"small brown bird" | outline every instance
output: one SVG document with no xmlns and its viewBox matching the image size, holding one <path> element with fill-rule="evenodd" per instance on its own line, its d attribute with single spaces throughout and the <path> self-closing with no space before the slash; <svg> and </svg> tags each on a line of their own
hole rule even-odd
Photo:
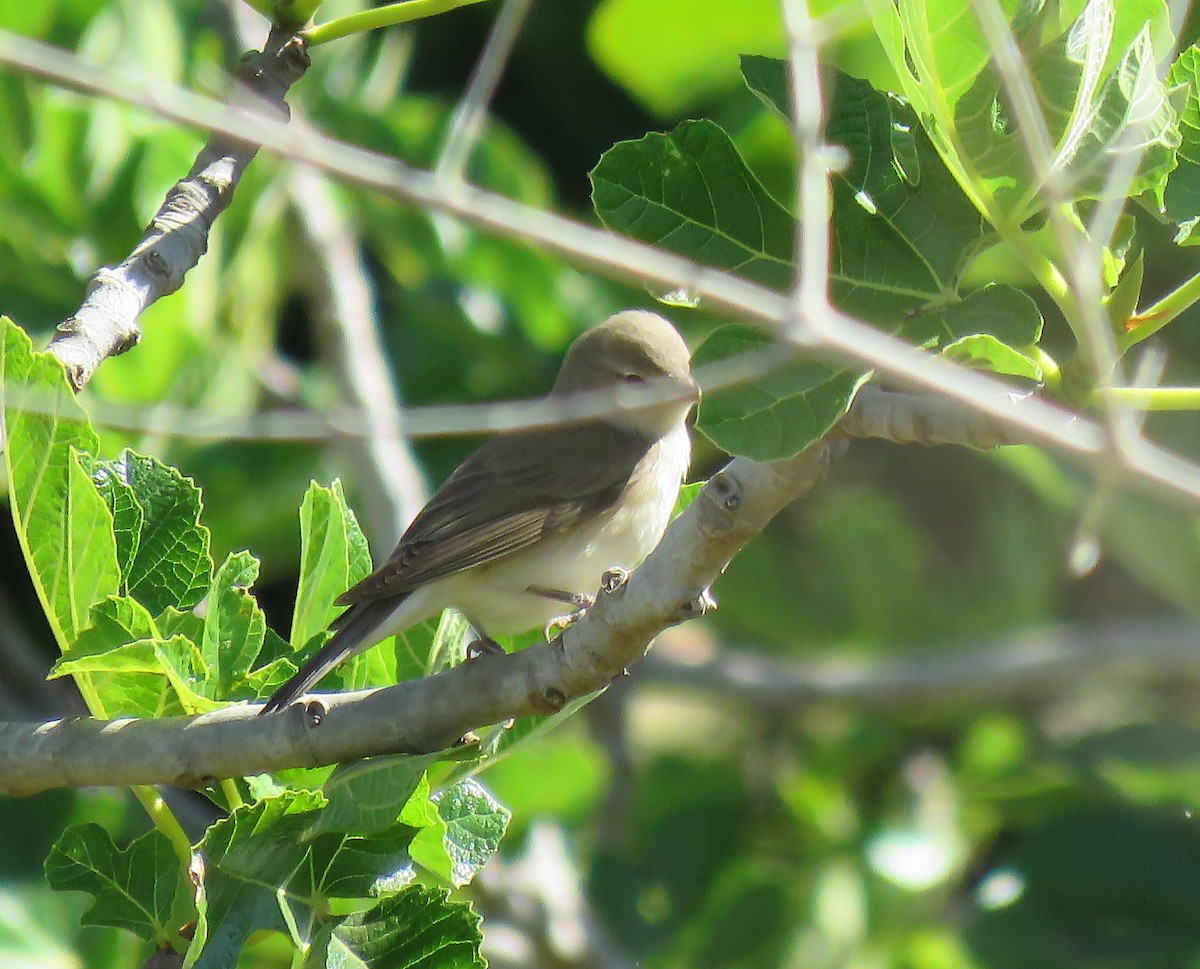
<svg viewBox="0 0 1200 969">
<path fill-rule="evenodd" d="M 564 611 L 564 603 L 585 603 L 609 568 L 632 569 L 658 544 L 668 522 L 691 456 L 686 417 L 699 396 L 685 343 L 670 322 L 649 311 L 631 310 L 619 313 L 574 340 L 547 401 L 579 392 L 652 382 L 678 391 L 671 400 L 567 425 L 502 434 L 485 443 L 457 468 L 416 517 L 387 561 L 337 600 L 350 607 L 331 624 L 335 635 L 263 706 L 262 713 L 281 709 L 297 699 L 338 663 L 395 633 L 426 620 L 451 606 L 464 614 L 480 634 L 521 632 L 544 624 Z"/>
</svg>

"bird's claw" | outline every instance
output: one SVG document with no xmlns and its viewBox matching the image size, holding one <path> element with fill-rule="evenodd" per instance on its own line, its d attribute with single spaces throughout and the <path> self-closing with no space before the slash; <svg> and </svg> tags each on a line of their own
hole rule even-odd
<svg viewBox="0 0 1200 969">
<path fill-rule="evenodd" d="M 551 618 L 546 624 L 543 631 L 545 640 L 549 642 L 575 622 L 584 616 L 588 610 L 588 607 L 581 607 L 573 612 Z M 594 597 L 588 597 L 593 599 L 594 603 Z"/>
</svg>

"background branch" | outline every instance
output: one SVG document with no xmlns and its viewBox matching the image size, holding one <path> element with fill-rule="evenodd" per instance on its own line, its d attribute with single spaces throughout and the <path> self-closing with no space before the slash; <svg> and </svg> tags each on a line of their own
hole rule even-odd
<svg viewBox="0 0 1200 969">
<path fill-rule="evenodd" d="M 992 641 L 947 649 L 935 656 L 879 662 L 858 662 L 841 654 L 835 659 L 796 663 L 779 662 L 743 651 L 728 650 L 699 661 L 686 655 L 690 650 L 666 637 L 639 670 L 637 684 L 713 694 L 765 710 L 793 711 L 813 702 L 842 702 L 862 709 L 903 712 L 1035 702 L 1075 688 L 1082 681 L 1118 675 L 1125 681 L 1172 684 L 1200 682 L 1200 628 L 1177 617 L 1156 617 L 1035 629 Z"/>
<path fill-rule="evenodd" d="M 372 286 L 350 228 L 332 196 L 332 187 L 322 176 L 304 168 L 295 173 L 290 183 L 296 212 L 320 272 L 314 283 L 316 316 L 322 325 L 323 339 L 343 394 L 352 402 L 366 432 L 357 439 L 353 452 L 365 486 L 361 490 L 364 527 L 373 548 L 389 548 L 426 501 L 425 481 L 406 442 L 403 406 L 381 341 Z"/>
</svg>

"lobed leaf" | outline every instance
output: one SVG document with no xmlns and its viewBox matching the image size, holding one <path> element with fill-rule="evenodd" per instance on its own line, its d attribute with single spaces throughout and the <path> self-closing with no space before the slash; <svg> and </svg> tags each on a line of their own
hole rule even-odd
<svg viewBox="0 0 1200 969">
<path fill-rule="evenodd" d="M 481 941 L 480 918 L 469 905 L 449 901 L 447 891 L 412 885 L 402 892 L 388 895 L 372 908 L 345 920 L 335 930 L 329 948 L 328 965 L 337 969 L 351 969 L 382 966 L 401 966 L 407 969 L 483 969 L 487 964 L 480 952 Z"/>
<path fill-rule="evenodd" d="M 47 354 L 34 352 L 29 336 L 8 318 L 0 318 L 0 409 L 3 423 L 4 455 L 15 527 L 34 585 L 59 644 L 65 651 L 86 625 L 92 604 L 119 591 L 120 577 L 112 515 L 85 467 L 96 449 L 97 439 L 65 378 L 61 362 Z"/>
<path fill-rule="evenodd" d="M 321 787 L 329 802 L 313 830 L 336 831 L 354 834 L 370 834 L 391 827 L 400 821 L 415 828 L 434 823 L 437 811 L 422 811 L 421 804 L 428 804 L 428 785 L 424 781 L 426 769 L 438 759 L 436 754 L 373 757 L 350 763 L 339 764 Z"/>
<path fill-rule="evenodd" d="M 211 826 L 197 849 L 201 875 L 197 929 L 189 955 L 189 964 L 201 969 L 234 965 L 249 936 L 258 930 L 286 933 L 298 947 L 324 947 L 339 919 L 330 914 L 330 899 L 365 899 L 380 878 L 386 878 L 408 864 L 407 846 L 412 828 L 398 828 L 368 838 L 337 833 L 314 833 L 314 825 L 326 801 L 322 794 L 309 791 L 289 791 L 234 810 L 229 816 Z"/>
<path fill-rule="evenodd" d="M 371 560 L 367 543 L 355 516 L 346 503 L 341 482 L 335 479 L 329 488 L 311 482 L 300 509 L 301 541 L 300 577 L 289 640 L 293 649 L 299 649 L 326 629 L 342 608 L 333 606 L 334 600 L 371 571 Z"/>
<path fill-rule="evenodd" d="M 708 393 L 702 399 L 695 427 L 721 449 L 762 461 L 797 452 L 827 432 L 846 411 L 866 376 L 849 371 L 835 371 L 818 362 L 791 355 L 791 359 L 758 379 Z M 770 337 L 755 329 L 739 324 L 728 324 L 713 331 L 697 349 L 692 359 L 697 366 L 771 346 Z"/>
<path fill-rule="evenodd" d="M 458 887 L 468 884 L 498 848 L 511 816 L 477 780 L 469 778 L 433 797 L 440 822 L 423 829 L 414 837 L 410 849 L 413 860 Z"/>
<path fill-rule="evenodd" d="M 186 898 L 187 884 L 178 859 L 167 837 L 155 829 L 136 839 L 124 850 L 117 848 L 106 830 L 94 823 L 69 827 L 56 842 L 45 864 L 47 882 L 57 891 L 84 891 L 94 896 L 94 904 L 82 917 L 82 925 L 123 927 L 150 942 L 167 945 L 174 937 L 172 911 L 181 887 Z"/>
<path fill-rule="evenodd" d="M 171 606 L 186 608 L 196 605 L 208 590 L 213 566 L 209 551 L 210 537 L 208 528 L 200 524 L 201 495 L 193 481 L 157 459 L 125 449 L 115 461 L 97 461 L 93 472 L 97 486 L 107 501 L 115 522 L 119 558 L 122 564 L 122 590 L 143 602 L 155 614 Z"/>
</svg>

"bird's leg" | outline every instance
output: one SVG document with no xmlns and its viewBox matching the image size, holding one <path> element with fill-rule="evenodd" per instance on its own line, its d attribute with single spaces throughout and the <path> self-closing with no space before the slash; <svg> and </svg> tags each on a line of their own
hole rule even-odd
<svg viewBox="0 0 1200 969">
<path fill-rule="evenodd" d="M 477 624 L 472 623 L 472 628 L 478 636 L 466 645 L 466 660 L 473 660 L 485 655 L 504 655 L 505 650 L 495 639 L 491 637 Z"/>
<path fill-rule="evenodd" d="M 527 587 L 526 591 L 534 595 L 544 598 L 574 606 L 581 611 L 585 611 L 595 605 L 595 596 L 585 593 L 570 592 L 539 586 L 534 585 Z"/>
</svg>

